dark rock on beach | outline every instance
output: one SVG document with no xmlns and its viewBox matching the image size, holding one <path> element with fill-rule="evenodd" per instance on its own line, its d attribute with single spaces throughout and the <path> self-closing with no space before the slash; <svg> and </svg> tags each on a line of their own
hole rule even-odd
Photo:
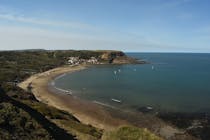
<svg viewBox="0 0 210 140">
<path fill-rule="evenodd" d="M 210 115 L 205 113 L 177 113 L 164 112 L 160 113 L 157 116 L 163 120 L 170 123 L 175 126 L 184 130 L 186 131 L 184 132 L 191 134 L 191 135 L 196 137 L 202 140 L 209 140 L 210 138 Z"/>
</svg>

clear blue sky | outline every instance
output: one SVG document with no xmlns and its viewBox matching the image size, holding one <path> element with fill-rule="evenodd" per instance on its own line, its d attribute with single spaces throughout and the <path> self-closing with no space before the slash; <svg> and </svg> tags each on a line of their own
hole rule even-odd
<svg viewBox="0 0 210 140">
<path fill-rule="evenodd" d="M 39 48 L 44 49 L 110 49 L 127 51 L 150 52 L 210 52 L 210 20 L 209 16 L 210 12 L 210 0 L 0 0 L 0 50 L 25 49 Z"/>
</svg>

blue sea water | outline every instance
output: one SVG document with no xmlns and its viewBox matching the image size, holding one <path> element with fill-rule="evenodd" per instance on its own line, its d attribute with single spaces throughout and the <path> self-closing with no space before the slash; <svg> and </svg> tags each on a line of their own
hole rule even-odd
<svg viewBox="0 0 210 140">
<path fill-rule="evenodd" d="M 127 55 L 148 61 L 151 64 L 135 65 L 110 65 L 92 66 L 92 67 L 81 71 L 66 75 L 55 80 L 55 86 L 66 90 L 70 90 L 77 96 L 91 101 L 95 101 L 121 108 L 133 109 L 145 106 L 151 106 L 157 110 L 176 112 L 210 112 L 210 54 L 176 53 L 128 53 Z M 117 99 L 123 102 L 120 104 L 112 101 L 111 98 Z"/>
</svg>

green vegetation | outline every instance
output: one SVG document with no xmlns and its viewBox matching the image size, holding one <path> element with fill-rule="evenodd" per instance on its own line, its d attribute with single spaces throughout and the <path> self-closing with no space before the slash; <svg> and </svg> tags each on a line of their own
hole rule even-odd
<svg viewBox="0 0 210 140">
<path fill-rule="evenodd" d="M 33 96 L 31 93 L 28 93 L 22 90 L 17 87 L 8 85 L 7 88 L 9 90 L 3 90 L 1 86 L 0 89 L 0 139 L 3 140 L 12 139 L 17 140 L 21 139 L 26 140 L 30 139 L 33 140 L 38 140 L 36 139 L 45 140 L 57 139 L 61 138 L 65 140 L 65 139 L 74 140 L 74 136 L 72 134 L 68 134 L 65 130 L 59 127 L 55 124 L 53 123 L 38 111 L 27 105 L 22 102 L 27 100 L 30 102 L 35 102 L 39 103 Z"/>
<path fill-rule="evenodd" d="M 1 95 L 5 95 L 0 98 L 3 104 L 4 103 L 9 103 L 13 107 L 19 109 L 15 103 L 15 105 L 10 103 L 11 101 L 9 101 L 14 99 L 18 104 L 23 104 L 31 109 L 24 108 L 26 107 L 21 107 L 21 110 L 28 112 L 29 116 L 31 114 L 30 119 L 35 118 L 35 115 L 42 115 L 42 116 L 55 124 L 65 130 L 65 133 L 67 133 L 71 135 L 75 135 L 79 140 L 82 136 L 83 139 L 80 140 L 89 140 L 100 139 L 102 135 L 102 130 L 100 130 L 89 125 L 87 125 L 80 123 L 80 121 L 73 116 L 67 112 L 63 111 L 47 105 L 36 100 L 32 93 L 28 92 L 26 92 L 23 90 L 15 86 L 11 85 L 5 85 L 3 86 L 7 94 L 0 94 Z M 25 130 L 22 125 L 19 125 L 19 122 L 20 116 L 26 116 L 22 113 L 18 111 L 19 112 L 15 112 L 16 114 L 17 115 L 13 115 L 14 125 L 18 127 L 16 129 Z M 11 114 L 5 114 L 5 116 L 0 116 L 0 119 L 4 120 L 7 117 L 14 113 L 14 110 L 9 110 L 5 107 L 2 107 L 2 112 L 8 111 Z M 46 136 L 46 135 L 43 130 L 44 130 L 49 133 L 49 136 L 53 137 L 49 131 L 49 130 L 43 129 L 39 129 L 40 133 L 36 132 L 42 136 Z M 24 130 L 23 135 L 36 137 L 37 136 L 32 133 L 28 134 L 28 133 L 24 134 Z M 30 131 L 35 132 L 37 131 L 29 128 L 26 130 Z M 49 138 L 45 137 L 41 137 L 41 139 L 49 139 L 50 137 Z M 7 126 L 5 127 L 11 127 L 9 126 L 11 125 L 3 123 Z M 28 138 L 33 139 L 32 137 L 27 137 L 26 139 Z M 42 121 L 40 125 L 44 125 Z M 30 121 L 26 120 L 29 122 L 33 122 L 34 121 Z M 37 122 L 38 125 L 41 122 Z M 5 137 L 3 134 L 6 134 L 4 133 L 1 134 Z M 57 131 L 53 133 L 58 133 Z M 33 127 L 31 128 L 35 128 L 37 127 Z M 35 113 L 32 112 L 35 111 Z M 1 124 L 0 127 L 1 129 Z M 9 132 L 8 135 L 10 134 Z"/>
<path fill-rule="evenodd" d="M 30 139 L 52 139 L 49 133 L 26 112 L 23 110 L 17 107 L 16 107 L 10 103 L 1 103 L 0 106 L 0 138 L 1 140 L 6 139 L 6 140 L 17 139 L 25 140 Z"/>
<path fill-rule="evenodd" d="M 79 132 L 81 136 L 83 134 L 91 136 L 98 139 L 101 138 L 102 134 L 102 131 L 93 127 L 89 125 L 85 125 L 79 122 L 79 120 L 75 118 L 75 117 L 71 115 L 67 112 L 60 110 L 59 110 L 55 108 L 39 102 L 35 101 L 31 102 L 32 101 L 25 100 L 24 103 L 35 109 L 42 114 L 48 118 L 52 121 L 61 126 L 64 126 L 64 128 L 69 130 L 69 132 Z"/>
<path fill-rule="evenodd" d="M 32 74 L 45 71 L 65 64 L 67 61 L 68 57 L 78 57 L 84 59 L 90 59 L 92 56 L 99 59 L 103 52 L 89 51 L 76 51 L 71 50 L 67 51 L 10 51 L 0 52 L 0 66 L 1 64 L 0 73 L 0 82 L 2 81 L 6 81 L 8 82 L 16 80 L 20 81 L 26 78 Z"/>
<path fill-rule="evenodd" d="M 146 129 L 143 129 L 131 126 L 124 126 L 114 131 L 109 132 L 105 132 L 102 138 L 102 140 L 162 140 L 162 139 L 156 136 L 150 132 Z"/>
<path fill-rule="evenodd" d="M 55 51 L 35 50 L 32 50 L 28 51 L 4 51 L 0 52 L 0 66 L 1 64 L 0 73 L 0 83 L 4 81 L 4 82 L 8 82 L 21 81 L 26 78 L 35 73 L 46 71 L 53 68 L 66 64 L 70 56 L 71 57 L 78 57 L 81 59 L 90 59 L 91 57 L 95 57 L 99 62 L 106 63 L 112 63 L 115 58 L 121 58 L 123 62 L 130 63 L 137 63 L 138 61 L 129 57 L 126 57 L 126 56 L 123 52 L 119 51 L 90 51 L 86 50 L 80 51 L 69 50 L 63 51 Z"/>
</svg>

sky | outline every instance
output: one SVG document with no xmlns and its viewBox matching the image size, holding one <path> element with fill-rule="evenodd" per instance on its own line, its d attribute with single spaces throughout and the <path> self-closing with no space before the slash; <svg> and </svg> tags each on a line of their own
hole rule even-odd
<svg viewBox="0 0 210 140">
<path fill-rule="evenodd" d="M 56 50 L 60 49 L 93 50 L 120 50 L 128 52 L 189 52 L 210 53 L 210 20 L 209 16 L 210 12 L 210 0 L 0 0 L 0 50 L 36 49 L 41 49 Z"/>
</svg>

